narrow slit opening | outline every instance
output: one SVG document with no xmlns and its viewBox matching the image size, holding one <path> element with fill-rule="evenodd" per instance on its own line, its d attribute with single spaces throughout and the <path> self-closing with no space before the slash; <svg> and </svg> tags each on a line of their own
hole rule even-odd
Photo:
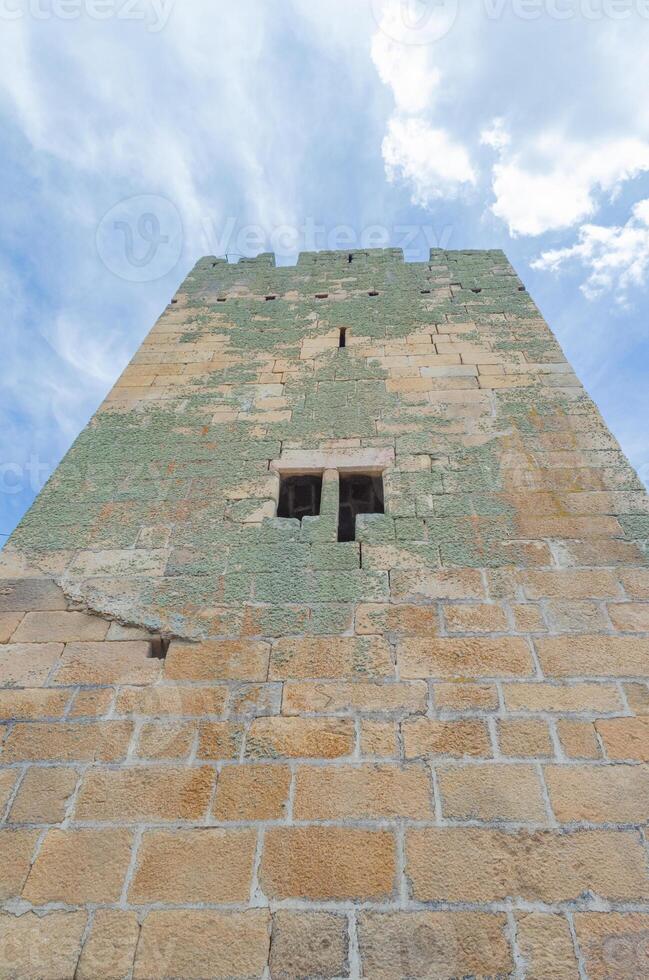
<svg viewBox="0 0 649 980">
<path fill-rule="evenodd" d="M 265 299 L 267 302 L 276 300 L 277 296 L 274 294 L 268 294 L 270 295 L 266 295 Z"/>
<path fill-rule="evenodd" d="M 149 658 L 154 659 L 165 660 L 170 644 L 170 639 L 159 636 L 151 638 Z"/>
<path fill-rule="evenodd" d="M 346 340 L 347 328 L 340 328 L 339 335 L 339 348 L 346 348 Z"/>
<path fill-rule="evenodd" d="M 328 293 L 318 293 L 315 298 L 319 300 L 323 300 L 328 298 Z"/>
<path fill-rule="evenodd" d="M 380 292 L 372 290 L 374 291 L 371 291 L 367 294 L 371 297 L 375 297 L 379 296 L 379 293 Z"/>
</svg>

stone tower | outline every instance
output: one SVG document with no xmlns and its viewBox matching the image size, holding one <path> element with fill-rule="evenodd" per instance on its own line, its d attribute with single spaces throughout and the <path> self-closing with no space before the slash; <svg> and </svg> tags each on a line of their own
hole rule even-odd
<svg viewBox="0 0 649 980">
<path fill-rule="evenodd" d="M 456 977 L 639 978 L 649 972 L 649 879 L 644 828 L 649 817 L 649 499 L 502 252 L 433 252 L 427 263 L 405 264 L 399 251 L 303 254 L 294 268 L 277 268 L 270 254 L 233 265 L 208 257 L 199 262 L 0 555 L 0 977 L 90 980 L 100 978 L 452 978 Z"/>
</svg>

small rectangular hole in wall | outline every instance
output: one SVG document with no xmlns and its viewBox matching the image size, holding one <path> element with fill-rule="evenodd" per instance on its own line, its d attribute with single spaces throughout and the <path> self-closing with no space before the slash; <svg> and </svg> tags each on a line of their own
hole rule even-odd
<svg viewBox="0 0 649 980">
<path fill-rule="evenodd" d="M 384 514 L 384 497 L 383 480 L 380 474 L 365 474 L 361 473 L 349 474 L 340 473 L 340 487 L 338 533 L 338 541 L 345 542 L 356 540 L 356 517 L 360 514 Z"/>
<path fill-rule="evenodd" d="M 351 264 L 353 261 L 353 255 L 351 252 L 348 256 L 348 264 Z"/>
<path fill-rule="evenodd" d="M 265 297 L 266 302 L 267 301 L 273 301 L 277 299 L 277 296 L 273 294 L 270 294 Z"/>
<path fill-rule="evenodd" d="M 323 477 L 321 473 L 314 473 L 310 474 L 290 475 L 280 475 L 280 489 L 277 516 L 281 518 L 291 518 L 300 520 L 304 517 L 314 517 L 319 515 L 321 502 Z"/>
<path fill-rule="evenodd" d="M 347 328 L 341 328 L 339 332 L 339 348 L 345 348 L 346 346 L 347 332 Z"/>
<path fill-rule="evenodd" d="M 165 660 L 171 640 L 158 636 L 151 639 L 150 650 L 149 657 L 154 659 Z"/>
<path fill-rule="evenodd" d="M 379 292 L 377 291 L 371 291 L 367 294 L 371 297 L 375 297 L 379 296 Z"/>
<path fill-rule="evenodd" d="M 225 303 L 227 299 L 226 297 L 217 297 L 217 302 L 220 303 Z"/>
<path fill-rule="evenodd" d="M 429 295 L 431 292 L 431 290 L 429 289 L 422 289 L 421 292 L 422 295 Z"/>
<path fill-rule="evenodd" d="M 318 293 L 320 294 L 316 294 L 316 299 L 321 300 L 327 299 L 329 294 L 327 293 Z"/>
</svg>

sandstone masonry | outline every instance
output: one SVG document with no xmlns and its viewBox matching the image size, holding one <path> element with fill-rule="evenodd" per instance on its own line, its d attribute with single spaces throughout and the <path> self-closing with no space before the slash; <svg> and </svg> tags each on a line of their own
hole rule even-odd
<svg viewBox="0 0 649 980">
<path fill-rule="evenodd" d="M 303 254 L 293 268 L 278 268 L 268 254 L 233 265 L 209 257 L 198 263 L 0 555 L 0 978 L 68 980 L 183 978 L 442 980 L 464 977 L 572 980 L 635 980 L 649 973 L 649 499 L 502 252 L 433 252 L 427 263 L 405 264 L 399 251 Z M 343 541 L 340 517 L 352 498 L 351 474 L 372 491 Z M 303 493 L 317 513 L 278 517 L 280 498 L 294 504 Z M 286 482 L 297 475 L 315 481 L 307 491 Z"/>
</svg>

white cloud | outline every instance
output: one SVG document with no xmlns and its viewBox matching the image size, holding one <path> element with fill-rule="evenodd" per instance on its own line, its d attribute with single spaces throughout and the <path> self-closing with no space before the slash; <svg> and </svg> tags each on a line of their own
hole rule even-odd
<svg viewBox="0 0 649 980">
<path fill-rule="evenodd" d="M 577 243 L 569 247 L 546 251 L 532 264 L 534 268 L 556 272 L 569 262 L 578 262 L 589 271 L 588 278 L 581 288 L 587 299 L 595 299 L 608 292 L 614 291 L 623 305 L 631 288 L 645 286 L 649 273 L 649 198 L 637 203 L 632 210 L 632 214 L 625 225 L 608 227 L 586 223 L 580 230 Z"/>
<path fill-rule="evenodd" d="M 649 142 L 636 138 L 609 140 L 603 138 L 587 143 L 574 142 L 557 133 L 546 133 L 529 144 L 526 151 L 510 155 L 505 150 L 501 161 L 493 168 L 493 189 L 496 199 L 491 211 L 507 224 L 510 234 L 536 236 L 549 231 L 567 229 L 592 216 L 600 205 L 599 194 L 606 194 L 613 198 L 624 182 L 649 170 Z"/>
<path fill-rule="evenodd" d="M 401 181 L 410 186 L 412 203 L 425 206 L 442 197 L 454 196 L 464 187 L 475 184 L 476 176 L 468 151 L 438 120 L 436 101 L 442 82 L 442 73 L 433 60 L 437 51 L 434 42 L 438 30 L 442 37 L 452 25 L 456 11 L 454 6 L 427 9 L 417 27 L 411 26 L 403 0 L 386 0 L 372 42 L 372 60 L 383 83 L 391 89 L 395 104 L 382 145 L 382 151 L 387 179 L 393 184 Z M 374 0 L 375 9 L 379 9 L 378 1 Z M 430 43 L 419 43 L 426 37 Z M 449 13 L 453 15 L 448 23 Z"/>
<path fill-rule="evenodd" d="M 426 46 L 408 46 L 393 40 L 383 29 L 374 34 L 372 42 L 372 59 L 383 83 L 392 88 L 397 110 L 401 112 L 414 114 L 424 111 L 430 104 L 441 79 L 440 71 L 430 63 L 430 48 Z"/>
<path fill-rule="evenodd" d="M 425 205 L 438 198 L 455 194 L 463 186 L 476 184 L 476 175 L 467 152 L 463 146 L 453 141 L 445 130 L 433 128 L 421 119 L 415 118 L 406 119 L 395 117 L 390 122 L 383 144 L 383 152 L 388 180 L 394 181 L 400 178 L 411 185 L 413 203 Z"/>
<path fill-rule="evenodd" d="M 504 118 L 497 117 L 493 119 L 490 127 L 483 130 L 480 135 L 480 141 L 482 145 L 486 145 L 498 151 L 504 149 L 510 145 L 511 141 L 510 135 L 506 128 Z"/>
</svg>

